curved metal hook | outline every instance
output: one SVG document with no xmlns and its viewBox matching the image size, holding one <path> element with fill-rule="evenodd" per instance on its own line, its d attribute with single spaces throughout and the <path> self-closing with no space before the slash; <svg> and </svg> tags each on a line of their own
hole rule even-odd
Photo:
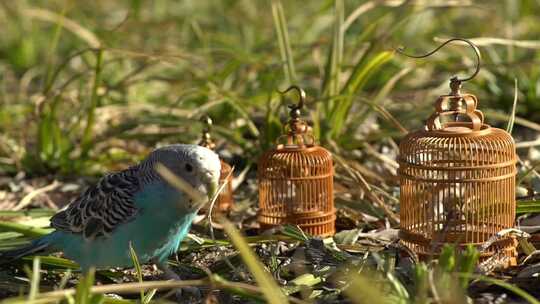
<svg viewBox="0 0 540 304">
<path fill-rule="evenodd" d="M 205 125 L 205 129 L 204 130 L 205 132 L 209 132 L 210 131 L 213 124 L 213 120 L 207 115 L 205 115 L 201 117 L 200 121 Z"/>
<path fill-rule="evenodd" d="M 213 124 L 213 120 L 207 115 L 203 115 L 205 116 L 201 117 L 200 121 L 205 124 L 205 125 L 210 126 Z"/>
<path fill-rule="evenodd" d="M 476 68 L 474 72 L 471 76 L 465 78 L 461 78 L 453 77 L 452 81 L 460 82 L 464 82 L 470 80 L 475 77 L 478 73 L 480 69 L 481 61 L 481 54 L 478 48 L 474 43 L 467 39 L 461 38 L 453 38 L 444 42 L 436 48 L 428 53 L 423 55 L 413 55 L 407 54 L 403 52 L 404 47 L 400 47 L 396 49 L 396 53 L 397 52 L 408 57 L 415 58 L 425 58 L 430 56 L 436 52 L 447 44 L 453 41 L 461 41 L 466 43 L 473 48 L 476 56 L 476 62 L 477 60 Z"/>
<path fill-rule="evenodd" d="M 296 85 L 292 85 L 284 91 L 281 91 L 277 90 L 277 92 L 283 95 L 294 89 L 295 90 L 297 91 L 299 96 L 299 100 L 298 104 L 294 104 L 288 105 L 289 108 L 294 111 L 294 110 L 298 110 L 302 109 L 306 98 L 306 94 L 305 91 L 298 86 Z"/>
<path fill-rule="evenodd" d="M 205 115 L 200 118 L 201 123 L 204 125 L 201 136 L 201 140 L 199 141 L 199 145 L 214 150 L 215 146 L 215 144 L 212 139 L 212 137 L 210 133 L 212 126 L 213 122 L 211 118 L 207 115 Z"/>
</svg>

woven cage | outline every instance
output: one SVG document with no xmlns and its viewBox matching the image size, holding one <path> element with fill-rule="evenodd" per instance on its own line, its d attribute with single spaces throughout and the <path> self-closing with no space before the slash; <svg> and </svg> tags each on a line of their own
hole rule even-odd
<svg viewBox="0 0 540 304">
<path fill-rule="evenodd" d="M 400 236 L 403 243 L 423 258 L 438 254 L 443 244 L 455 244 L 462 248 L 469 243 L 480 248 L 501 230 L 513 227 L 515 216 L 515 195 L 516 155 L 514 142 L 511 136 L 503 130 L 491 127 L 483 122 L 483 114 L 476 109 L 478 101 L 474 95 L 460 93 L 453 88 L 453 93 L 439 97 L 436 103 L 436 111 L 428 120 L 425 130 L 414 132 L 405 137 L 400 144 L 399 168 L 400 184 Z M 480 253 L 482 261 L 496 253 L 504 255 L 515 261 L 515 245 L 512 237 L 498 239 Z M 454 121 L 446 120 L 453 117 Z"/>
<path fill-rule="evenodd" d="M 309 134 L 309 127 L 299 118 L 301 105 L 297 107 L 291 107 L 291 120 L 289 121 L 287 134 L 281 137 L 278 142 L 286 138 L 286 144 L 279 144 L 273 149 L 263 154 L 258 164 L 259 205 L 260 209 L 258 218 L 262 229 L 266 229 L 285 224 L 297 225 L 305 232 L 311 235 L 327 237 L 335 234 L 335 211 L 333 197 L 333 165 L 332 156 L 330 152 L 314 143 L 313 137 Z M 298 89 L 302 97 L 304 92 Z"/>
<path fill-rule="evenodd" d="M 214 212 L 218 212 L 225 213 L 229 211 L 232 207 L 234 203 L 233 196 L 233 189 L 232 182 L 233 178 L 232 171 L 232 167 L 227 163 L 220 158 L 221 168 L 219 181 L 220 185 L 226 182 L 224 189 L 220 193 L 216 200 Z M 201 119 L 206 125 L 203 130 L 201 139 L 198 145 L 214 150 L 215 148 L 215 144 L 212 139 L 210 134 L 210 130 L 212 123 L 211 117 L 206 116 Z M 206 206 L 200 211 L 204 213 L 207 212 L 207 206 Z"/>
<path fill-rule="evenodd" d="M 233 189 L 232 180 L 233 182 L 232 168 L 229 164 L 221 160 L 220 184 L 226 183 L 225 187 L 218 197 L 216 201 L 216 207 L 218 211 L 223 212 L 228 212 L 232 208 L 234 200 L 233 199 Z"/>
</svg>

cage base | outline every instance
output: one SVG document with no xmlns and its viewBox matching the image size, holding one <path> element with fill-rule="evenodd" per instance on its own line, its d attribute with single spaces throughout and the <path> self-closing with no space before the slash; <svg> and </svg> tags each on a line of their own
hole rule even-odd
<svg viewBox="0 0 540 304">
<path fill-rule="evenodd" d="M 506 237 L 496 241 L 490 246 L 480 253 L 478 263 L 481 264 L 489 262 L 488 260 L 495 255 L 499 255 L 500 258 L 505 259 L 503 267 L 517 266 L 517 241 L 515 237 Z M 431 246 L 427 246 L 424 244 L 419 244 L 407 241 L 401 238 L 400 243 L 416 254 L 420 262 L 421 261 L 428 261 L 439 257 L 442 246 L 446 244 L 452 245 L 456 245 L 456 248 L 461 251 L 465 250 L 465 247 L 471 244 L 463 243 L 457 244 L 447 243 L 443 243 Z M 478 248 L 478 244 L 472 244 L 473 245 Z"/>
<path fill-rule="evenodd" d="M 324 238 L 333 236 L 335 233 L 335 225 L 333 221 L 326 223 L 319 223 L 314 225 L 312 224 L 309 225 L 296 223 L 292 225 L 298 225 L 302 231 L 309 235 L 322 237 Z M 286 223 L 280 223 L 272 224 L 260 221 L 260 230 L 264 231 L 270 229 L 280 226 L 284 225 Z"/>
</svg>

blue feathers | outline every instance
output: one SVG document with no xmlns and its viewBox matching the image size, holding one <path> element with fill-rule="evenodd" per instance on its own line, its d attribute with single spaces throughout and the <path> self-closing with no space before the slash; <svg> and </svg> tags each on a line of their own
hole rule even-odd
<svg viewBox="0 0 540 304">
<path fill-rule="evenodd" d="M 28 255 L 45 254 L 55 250 L 51 246 L 51 242 L 55 237 L 54 233 L 52 233 L 32 241 L 29 245 L 9 251 L 1 252 L 0 255 L 0 264 L 4 264 L 8 263 L 12 261 Z"/>
<path fill-rule="evenodd" d="M 194 206 L 189 197 L 171 186 L 161 178 L 154 168 L 157 163 L 161 163 L 176 175 L 182 178 L 200 191 L 211 196 L 211 189 L 217 188 L 220 169 L 220 162 L 216 154 L 205 148 L 192 145 L 175 145 L 155 150 L 149 157 L 140 164 L 123 171 L 107 175 L 94 186 L 89 188 L 70 204 L 67 209 L 56 214 L 51 220 L 51 226 L 57 230 L 50 234 L 34 241 L 28 246 L 0 254 L 0 261 L 7 261 L 30 255 L 63 250 L 65 256 L 79 263 L 84 272 L 91 267 L 101 268 L 133 266 L 129 251 L 129 244 L 132 245 L 141 262 L 151 262 L 162 263 L 178 249 L 180 243 L 188 233 L 199 206 Z"/>
</svg>

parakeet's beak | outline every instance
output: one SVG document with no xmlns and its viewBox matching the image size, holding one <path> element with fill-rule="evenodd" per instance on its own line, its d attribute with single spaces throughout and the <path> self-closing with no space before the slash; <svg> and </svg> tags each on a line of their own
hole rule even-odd
<svg viewBox="0 0 540 304">
<path fill-rule="evenodd" d="M 207 187 L 206 186 L 207 191 L 206 196 L 207 194 L 207 200 L 206 200 L 200 204 L 199 208 L 201 208 L 205 205 L 211 205 L 214 200 L 217 199 L 214 197 L 218 194 L 219 188 L 219 181 L 215 180 L 212 180 L 208 182 Z"/>
<path fill-rule="evenodd" d="M 211 204 L 217 194 L 219 190 L 219 180 L 213 176 L 209 175 L 207 180 L 206 181 L 206 191 L 203 192 L 207 195 L 204 199 L 198 200 L 197 199 L 198 202 L 196 206 L 197 209 L 204 207 L 203 206 Z M 202 191 L 201 194 L 203 193 Z"/>
<path fill-rule="evenodd" d="M 178 190 L 186 194 L 197 205 L 202 206 L 208 202 L 208 199 L 203 192 L 195 188 L 183 179 L 178 176 L 174 175 L 171 171 L 161 164 L 157 164 L 156 167 L 157 172 L 174 187 Z M 207 194 L 207 196 L 210 192 L 210 188 Z M 213 190 L 214 192 L 217 190 Z"/>
</svg>

